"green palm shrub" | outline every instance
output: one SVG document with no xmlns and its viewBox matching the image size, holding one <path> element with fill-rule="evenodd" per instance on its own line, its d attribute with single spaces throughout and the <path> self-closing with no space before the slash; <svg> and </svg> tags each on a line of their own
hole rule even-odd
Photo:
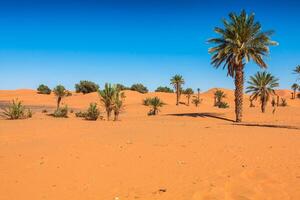
<svg viewBox="0 0 300 200">
<path fill-rule="evenodd" d="M 33 114 L 31 110 L 30 109 L 26 109 L 22 102 L 17 99 L 13 100 L 12 101 L 8 107 L 3 109 L 3 115 L 8 119 L 14 120 L 18 119 L 22 119 L 31 118 Z"/>
<path fill-rule="evenodd" d="M 229 104 L 225 102 L 220 102 L 218 106 L 218 108 L 224 108 L 222 109 L 229 108 Z"/>
<path fill-rule="evenodd" d="M 170 81 L 170 84 L 173 85 L 174 89 L 175 87 L 176 95 L 176 105 L 178 106 L 179 104 L 180 96 L 182 92 L 182 86 L 185 82 L 182 76 L 180 75 L 176 75 L 172 77 Z"/>
<path fill-rule="evenodd" d="M 113 86 L 110 84 L 106 83 L 104 89 L 99 91 L 100 99 L 100 100 L 105 108 L 106 109 L 107 117 L 108 122 L 110 119 L 111 114 L 113 110 L 114 103 L 113 100 L 116 90 L 115 86 Z"/>
<path fill-rule="evenodd" d="M 85 94 L 95 92 L 99 90 L 99 85 L 91 81 L 83 80 L 81 81 L 77 84 L 75 84 L 75 87 L 76 93 L 81 93 Z"/>
<path fill-rule="evenodd" d="M 266 106 L 266 105 L 271 95 L 275 95 L 275 91 L 274 88 L 279 86 L 279 82 L 278 84 L 279 79 L 276 78 L 272 75 L 271 74 L 264 71 L 265 72 L 258 72 L 253 76 L 251 76 L 249 82 L 248 80 L 249 87 L 248 85 L 246 93 L 251 93 L 251 98 L 255 100 L 258 98 L 260 99 L 261 105 L 261 110 L 264 114 Z"/>
<path fill-rule="evenodd" d="M 194 104 L 197 108 L 199 106 L 202 101 L 202 99 L 201 99 L 197 96 L 198 97 L 195 96 L 192 100 L 192 104 Z"/>
<path fill-rule="evenodd" d="M 287 102 L 288 101 L 284 98 L 281 98 L 281 101 L 280 106 L 285 107 L 288 105 Z"/>
<path fill-rule="evenodd" d="M 38 86 L 37 90 L 39 94 L 50 94 L 51 93 L 51 89 L 47 86 L 43 84 L 42 84 Z"/>
<path fill-rule="evenodd" d="M 184 94 L 186 95 L 187 99 L 187 104 L 189 107 L 190 104 L 190 100 L 191 96 L 195 93 L 194 92 L 192 88 L 188 88 L 184 90 L 183 93 Z"/>
<path fill-rule="evenodd" d="M 148 115 L 157 115 L 160 110 L 159 108 L 164 106 L 165 104 L 160 98 L 156 97 L 152 98 L 149 100 L 150 112 L 149 110 Z"/>
<path fill-rule="evenodd" d="M 147 87 L 142 84 L 138 83 L 137 84 L 133 84 L 130 89 L 133 91 L 135 91 L 145 94 L 143 93 L 148 93 L 148 91 Z"/>
<path fill-rule="evenodd" d="M 295 99 L 296 98 L 297 90 L 300 89 L 300 86 L 296 83 L 294 83 L 291 87 L 291 88 L 293 91 L 292 99 Z"/>
<path fill-rule="evenodd" d="M 57 98 L 57 110 L 59 109 L 62 98 L 63 98 L 69 95 L 69 92 L 66 90 L 64 86 L 60 85 L 56 86 L 53 90 L 53 91 Z"/>
<path fill-rule="evenodd" d="M 171 93 L 175 93 L 173 92 L 175 91 L 170 88 L 166 86 L 162 87 L 164 86 L 160 86 L 154 91 L 156 92 L 160 92 Z"/>
<path fill-rule="evenodd" d="M 242 122 L 243 99 L 244 77 L 244 70 L 247 63 L 251 60 L 253 61 L 262 68 L 267 68 L 267 65 L 264 60 L 264 57 L 269 55 L 269 46 L 276 45 L 278 44 L 270 39 L 273 31 L 262 32 L 261 24 L 255 20 L 254 12 L 249 15 L 243 10 L 240 14 L 232 13 L 229 14 L 229 20 L 223 18 L 223 27 L 215 27 L 215 32 L 220 36 L 207 41 L 216 45 L 208 50 L 212 55 L 212 65 L 217 68 L 222 67 L 228 71 L 228 75 L 234 78 L 235 86 L 235 106 L 236 122 Z"/>
<path fill-rule="evenodd" d="M 53 116 L 57 118 L 67 118 L 68 116 L 68 107 L 66 104 L 64 107 L 60 107 L 54 111 Z"/>
<path fill-rule="evenodd" d="M 76 112 L 75 115 L 76 117 L 81 118 L 85 118 L 87 114 L 87 112 L 79 111 L 80 112 Z"/>
<path fill-rule="evenodd" d="M 215 100 L 214 105 L 218 107 L 219 105 L 219 103 L 220 105 L 225 97 L 226 99 L 226 95 L 221 89 L 220 91 L 219 89 L 215 91 L 214 96 L 214 102 Z"/>
<path fill-rule="evenodd" d="M 90 105 L 87 111 L 84 115 L 84 117 L 86 120 L 90 120 L 95 121 L 97 120 L 100 114 L 100 112 L 97 106 L 97 103 L 90 103 Z"/>
<path fill-rule="evenodd" d="M 119 119 L 119 115 L 122 110 L 124 106 L 124 101 L 125 97 L 124 93 L 119 91 L 116 87 L 115 95 L 113 97 L 113 102 L 114 106 L 113 104 L 114 117 L 114 121 L 117 121 Z"/>
</svg>

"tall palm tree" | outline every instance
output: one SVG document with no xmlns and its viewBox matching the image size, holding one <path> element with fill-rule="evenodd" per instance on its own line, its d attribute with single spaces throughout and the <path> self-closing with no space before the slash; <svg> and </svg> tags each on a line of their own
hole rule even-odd
<svg viewBox="0 0 300 200">
<path fill-rule="evenodd" d="M 114 105 L 114 96 L 116 91 L 116 87 L 111 85 L 111 84 L 106 83 L 104 89 L 99 91 L 100 99 L 106 110 L 107 115 L 107 119 L 108 121 L 110 120 L 111 112 L 113 111 Z"/>
<path fill-rule="evenodd" d="M 57 98 L 57 110 L 59 109 L 61 101 L 63 97 L 68 96 L 68 92 L 65 88 L 65 87 L 61 85 L 57 85 L 53 90 L 53 91 Z"/>
<path fill-rule="evenodd" d="M 296 93 L 297 89 L 299 89 L 300 88 L 298 84 L 296 83 L 294 83 L 291 87 L 294 92 L 293 93 L 292 99 L 295 99 L 296 97 Z"/>
<path fill-rule="evenodd" d="M 171 83 L 174 87 L 176 91 L 176 103 L 177 107 L 179 105 L 179 101 L 182 88 L 183 83 L 184 85 L 184 80 L 182 76 L 180 75 L 176 75 L 172 77 L 170 81 L 171 81 Z"/>
<path fill-rule="evenodd" d="M 265 72 L 258 72 L 253 76 L 251 76 L 249 82 L 248 80 L 249 87 L 248 85 L 246 93 L 251 93 L 251 97 L 254 101 L 255 100 L 258 98 L 260 99 L 261 105 L 261 110 L 264 114 L 266 105 L 271 95 L 275 95 L 275 93 L 274 88 L 279 86 L 279 82 L 278 84 L 279 79 L 276 78 L 272 75 L 271 74 L 264 71 Z"/>
<path fill-rule="evenodd" d="M 190 99 L 191 97 L 194 93 L 194 92 L 192 88 L 186 88 L 188 89 L 184 90 L 184 94 L 186 95 L 187 99 L 187 104 L 189 107 L 190 103 Z"/>
<path fill-rule="evenodd" d="M 220 37 L 208 40 L 208 42 L 217 45 L 209 49 L 209 51 L 212 55 L 212 64 L 217 68 L 223 65 L 223 68 L 227 68 L 228 75 L 235 78 L 235 106 L 236 122 L 241 122 L 242 120 L 243 99 L 244 79 L 244 66 L 252 59 L 256 64 L 262 68 L 266 68 L 267 64 L 263 60 L 264 56 L 269 55 L 269 46 L 273 45 L 277 45 L 277 42 L 271 41 L 270 37 L 273 33 L 272 31 L 262 32 L 261 24 L 255 21 L 253 13 L 248 16 L 244 9 L 239 15 L 232 13 L 229 14 L 229 21 L 225 19 L 223 20 L 224 28 L 215 27 L 215 31 Z"/>
</svg>

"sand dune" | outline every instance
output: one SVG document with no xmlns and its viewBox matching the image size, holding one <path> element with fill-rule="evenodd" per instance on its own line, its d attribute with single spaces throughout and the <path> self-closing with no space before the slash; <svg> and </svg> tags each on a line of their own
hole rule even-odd
<svg viewBox="0 0 300 200">
<path fill-rule="evenodd" d="M 133 199 L 150 200 L 202 200 L 217 199 L 240 200 L 253 199 L 257 200 L 266 199 L 274 200 L 300 199 L 300 131 L 295 129 L 239 126 L 233 125 L 234 113 L 234 94 L 232 90 L 222 89 L 228 95 L 224 100 L 230 104 L 230 109 L 220 109 L 213 106 L 213 92 L 217 89 L 212 89 L 200 94 L 203 101 L 199 107 L 185 105 L 186 97 L 182 94 L 180 107 L 175 105 L 175 94 L 161 93 L 142 94 L 131 91 L 125 91 L 126 97 L 125 111 L 121 114 L 119 122 L 110 122 L 103 120 L 92 122 L 76 118 L 73 113 L 66 119 L 56 119 L 40 112 L 43 107 L 51 111 L 56 107 L 55 95 L 40 95 L 33 90 L 0 91 L 0 104 L 5 105 L 12 99 L 17 98 L 35 111 L 33 119 L 11 121 L 0 119 L 0 200 L 20 200 L 61 199 L 84 200 L 88 199 L 113 200 Z M 244 116 L 245 123 L 280 125 L 300 127 L 300 100 L 291 100 L 290 90 L 281 90 L 276 93 L 288 100 L 288 107 L 278 107 L 274 115 L 270 103 L 265 114 L 260 113 L 259 103 L 255 102 L 256 108 L 249 108 L 249 96 L 245 95 Z M 74 94 L 64 99 L 63 103 L 75 110 L 85 110 L 90 102 L 99 102 L 98 93 L 85 94 Z M 167 104 L 158 116 L 147 117 L 148 108 L 141 104 L 142 100 L 150 96 L 158 96 Z"/>
</svg>

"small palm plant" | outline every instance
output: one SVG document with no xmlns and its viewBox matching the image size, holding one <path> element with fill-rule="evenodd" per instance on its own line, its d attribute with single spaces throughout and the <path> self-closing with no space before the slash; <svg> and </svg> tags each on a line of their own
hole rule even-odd
<svg viewBox="0 0 300 200">
<path fill-rule="evenodd" d="M 157 97 L 153 97 L 155 98 L 151 98 L 149 102 L 149 106 L 151 107 L 150 112 L 149 110 L 148 115 L 157 115 L 160 110 L 159 109 L 159 108 L 164 106 L 165 104 L 162 100 Z"/>
<path fill-rule="evenodd" d="M 113 110 L 114 104 L 114 96 L 116 91 L 116 87 L 111 85 L 111 84 L 106 83 L 104 89 L 99 91 L 100 99 L 100 100 L 104 106 L 106 110 L 107 115 L 107 119 L 109 122 L 111 114 Z"/>
<path fill-rule="evenodd" d="M 100 111 L 99 111 L 97 103 L 90 103 L 90 105 L 86 113 L 83 115 L 86 120 L 96 121 L 100 115 Z M 79 114 L 78 116 L 80 116 Z"/>
<path fill-rule="evenodd" d="M 191 97 L 194 93 L 194 92 L 192 88 L 186 88 L 188 89 L 184 90 L 184 94 L 186 95 L 187 99 L 187 104 L 189 107 L 190 103 L 190 99 Z"/>
<path fill-rule="evenodd" d="M 119 119 L 119 115 L 122 110 L 124 106 L 124 103 L 125 95 L 122 91 L 121 93 L 120 90 L 116 88 L 116 90 L 115 94 L 113 98 L 113 103 L 114 103 L 113 107 L 114 115 L 114 121 L 117 121 Z"/>
<path fill-rule="evenodd" d="M 292 99 L 295 99 L 296 97 L 296 92 L 300 87 L 297 83 L 294 83 L 291 87 L 291 88 L 293 91 Z"/>
<path fill-rule="evenodd" d="M 261 111 L 265 114 L 265 110 L 267 102 L 268 102 L 271 95 L 275 95 L 275 91 L 274 88 L 279 87 L 279 82 L 278 84 L 279 79 L 276 78 L 272 75 L 271 74 L 264 71 L 265 72 L 258 72 L 253 76 L 250 77 L 250 81 L 248 81 L 249 87 L 248 85 L 246 93 L 251 93 L 251 98 L 255 100 L 259 97 L 261 104 Z"/>
<path fill-rule="evenodd" d="M 216 90 L 214 94 L 215 106 L 219 106 L 223 101 L 224 98 L 226 98 L 226 94 L 221 90 L 217 89 L 219 90 Z"/>
<path fill-rule="evenodd" d="M 179 101 L 182 88 L 183 83 L 184 85 L 184 80 L 182 76 L 180 75 L 176 75 L 172 77 L 170 81 L 171 83 L 171 85 L 173 85 L 176 91 L 176 103 L 177 107 L 179 105 Z"/>
<path fill-rule="evenodd" d="M 66 97 L 67 95 L 68 97 L 68 91 L 66 90 L 64 86 L 60 85 L 56 86 L 53 90 L 53 91 L 57 98 L 57 110 L 59 109 L 62 98 Z"/>
<path fill-rule="evenodd" d="M 17 99 L 16 100 L 12 100 L 12 103 L 7 107 L 9 108 L 4 108 L 3 111 L 4 116 L 8 117 L 6 118 L 9 119 L 13 120 L 20 119 L 31 118 L 32 116 L 32 111 L 30 109 L 26 109 L 22 102 Z"/>
<path fill-rule="evenodd" d="M 192 100 L 192 102 L 197 108 L 198 106 L 202 101 L 202 99 L 200 99 L 198 95 L 197 97 L 195 96 Z"/>
</svg>

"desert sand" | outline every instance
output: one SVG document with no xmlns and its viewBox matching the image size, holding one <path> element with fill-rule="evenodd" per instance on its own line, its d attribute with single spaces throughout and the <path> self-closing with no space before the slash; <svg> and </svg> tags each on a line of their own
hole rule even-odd
<svg viewBox="0 0 300 200">
<path fill-rule="evenodd" d="M 35 112 L 32 119 L 10 121 L 0 118 L 0 200 L 7 200 L 126 200 L 130 199 L 153 200 L 259 200 L 300 200 L 300 129 L 300 100 L 291 100 L 291 91 L 287 90 L 277 91 L 280 96 L 287 98 L 288 107 L 278 107 L 274 115 L 270 104 L 265 114 L 261 114 L 258 101 L 255 108 L 249 108 L 248 96 L 245 96 L 244 109 L 244 122 L 253 125 L 259 124 L 264 126 L 254 126 L 234 125 L 234 102 L 233 91 L 223 89 L 227 95 L 225 101 L 230 104 L 230 109 L 221 109 L 213 107 L 213 92 L 215 88 L 201 94 L 202 104 L 197 108 L 193 105 L 187 106 L 183 104 L 175 106 L 175 94 L 159 93 L 140 94 L 132 91 L 126 91 L 125 109 L 118 122 L 101 120 L 95 121 L 87 121 L 75 117 L 74 113 L 65 119 L 54 118 L 40 111 L 46 108 L 50 113 L 55 109 L 56 101 L 55 96 L 38 94 L 32 90 L 0 91 L 0 101 L 2 106 L 16 97 Z M 66 98 L 62 101 L 75 111 L 86 109 L 90 102 L 99 102 L 98 93 L 78 94 Z M 142 105 L 142 99 L 148 96 L 159 96 L 167 105 L 162 108 L 158 116 L 146 116 L 149 108 Z M 181 101 L 186 103 L 186 98 L 182 96 Z M 105 116 L 103 107 L 101 115 Z M 275 127 L 265 127 L 271 125 Z"/>
</svg>

